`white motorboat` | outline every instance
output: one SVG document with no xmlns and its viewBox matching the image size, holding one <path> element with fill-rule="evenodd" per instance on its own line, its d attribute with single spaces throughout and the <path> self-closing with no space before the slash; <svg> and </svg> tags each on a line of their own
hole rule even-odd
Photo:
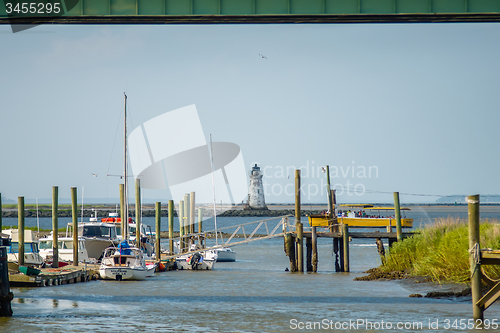
<svg viewBox="0 0 500 333">
<path fill-rule="evenodd" d="M 104 252 L 99 272 L 102 279 L 121 280 L 144 280 L 145 278 L 153 275 L 156 267 L 155 264 L 146 265 L 142 251 L 135 247 L 128 247 L 128 243 L 125 241 L 120 243 L 119 247 L 108 247 Z"/>
<path fill-rule="evenodd" d="M 87 256 L 91 259 L 100 260 L 102 257 L 105 249 L 111 246 L 115 246 L 119 243 L 119 239 L 117 237 L 116 228 L 115 224 L 111 223 L 99 222 L 96 217 L 92 217 L 86 222 L 78 222 L 78 237 L 83 239 L 85 244 L 84 245 L 87 251 Z M 67 237 L 72 234 L 72 224 L 68 223 L 66 234 Z"/>
<path fill-rule="evenodd" d="M 236 260 L 236 252 L 230 248 L 228 247 L 222 247 L 216 249 L 218 257 L 217 258 L 217 262 L 235 262 Z"/>
<path fill-rule="evenodd" d="M 58 261 L 68 263 L 68 264 L 73 262 L 73 237 L 58 237 Z M 46 261 L 51 261 L 53 257 L 53 238 L 52 233 L 45 237 L 39 239 L 40 254 L 44 259 Z M 78 237 L 78 262 L 91 262 L 85 244 L 85 239 L 82 237 Z"/>
<path fill-rule="evenodd" d="M 37 238 L 35 234 L 32 230 L 25 230 L 24 235 L 24 264 L 29 265 L 40 266 L 44 264 L 44 260 L 39 252 L 38 242 Z M 2 233 L 8 235 L 11 241 L 11 245 L 7 248 L 7 256 L 8 262 L 18 263 L 19 249 L 19 236 L 18 229 L 9 229 L 1 231 Z"/>
<path fill-rule="evenodd" d="M 189 254 L 181 255 L 175 259 L 179 270 L 180 269 L 191 270 L 211 270 L 217 260 L 217 251 L 212 249 L 213 250 L 206 250 L 193 253 Z M 196 251 L 196 245 L 192 245 L 191 251 Z"/>
</svg>

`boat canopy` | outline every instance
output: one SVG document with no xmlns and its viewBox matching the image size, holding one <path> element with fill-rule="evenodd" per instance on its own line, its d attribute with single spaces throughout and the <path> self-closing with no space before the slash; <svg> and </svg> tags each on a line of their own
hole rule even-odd
<svg viewBox="0 0 500 333">
<path fill-rule="evenodd" d="M 374 205 L 372 204 L 341 204 L 337 206 L 342 207 L 359 207 L 364 209 L 374 207 Z"/>
<path fill-rule="evenodd" d="M 373 207 L 374 206 L 367 208 L 364 209 L 375 210 L 395 210 L 395 207 L 388 207 L 385 206 Z M 410 208 L 406 207 L 400 207 L 400 210 L 411 210 Z"/>
</svg>

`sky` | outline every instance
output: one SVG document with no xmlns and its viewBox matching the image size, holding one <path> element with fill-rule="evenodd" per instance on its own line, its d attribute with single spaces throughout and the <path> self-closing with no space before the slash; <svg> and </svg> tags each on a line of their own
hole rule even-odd
<svg viewBox="0 0 500 333">
<path fill-rule="evenodd" d="M 105 175 L 122 173 L 122 135 L 123 92 L 128 96 L 129 128 L 134 128 L 163 113 L 195 103 L 207 142 L 210 133 L 217 142 L 231 142 L 240 146 L 247 173 L 256 162 L 262 169 L 267 204 L 293 202 L 293 169 L 302 169 L 302 202 L 309 203 L 325 202 L 326 174 L 320 172 L 321 166 L 330 165 L 332 187 L 336 189 L 339 202 L 391 202 L 395 191 L 401 192 L 401 202 L 433 202 L 441 195 L 499 194 L 500 190 L 498 137 L 500 94 L 500 24 L 449 24 L 206 25 L 95 25 L 89 26 L 67 25 L 40 26 L 14 34 L 9 26 L 0 26 L 0 56 L 2 60 L 0 87 L 0 192 L 4 201 L 22 196 L 31 199 L 51 198 L 52 186 L 58 186 L 60 201 L 70 197 L 70 187 L 77 186 L 79 198 L 98 198 L 108 204 L 118 197 L 119 178 Z M 144 190 L 144 201 L 166 201 L 171 199 L 168 191 Z"/>
</svg>

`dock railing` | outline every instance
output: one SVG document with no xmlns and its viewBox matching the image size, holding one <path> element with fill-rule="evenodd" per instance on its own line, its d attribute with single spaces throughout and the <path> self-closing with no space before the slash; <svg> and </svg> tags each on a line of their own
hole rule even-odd
<svg viewBox="0 0 500 333">
<path fill-rule="evenodd" d="M 200 233 L 192 233 L 164 241 L 165 243 L 171 241 L 188 244 L 198 244 L 199 248 L 193 250 L 162 256 L 162 259 L 170 259 L 175 258 L 181 255 L 192 254 L 197 252 L 244 244 L 251 242 L 278 237 L 283 237 L 284 234 L 294 232 L 294 227 L 289 222 L 290 215 L 276 217 L 230 226 Z"/>
</svg>

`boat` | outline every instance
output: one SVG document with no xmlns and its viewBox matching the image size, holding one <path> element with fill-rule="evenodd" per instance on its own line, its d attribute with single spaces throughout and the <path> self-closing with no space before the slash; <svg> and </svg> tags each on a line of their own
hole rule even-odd
<svg viewBox="0 0 500 333">
<path fill-rule="evenodd" d="M 89 260 L 101 260 L 105 249 L 111 246 L 116 246 L 120 241 L 117 236 L 116 227 L 113 223 L 100 222 L 96 217 L 92 216 L 88 221 L 82 222 L 78 222 L 78 237 L 83 239 Z M 72 234 L 73 227 L 72 223 L 68 223 L 66 233 L 66 237 Z"/>
<path fill-rule="evenodd" d="M 216 249 L 218 257 L 217 258 L 217 262 L 235 262 L 236 260 L 236 252 L 232 249 L 228 247 L 222 247 Z"/>
<path fill-rule="evenodd" d="M 69 264 L 73 262 L 73 237 L 58 237 L 58 261 L 60 267 Z M 39 244 L 40 254 L 44 259 L 47 264 L 51 264 L 53 259 L 53 238 L 52 234 L 39 239 Z M 86 262 L 88 263 L 94 261 L 89 258 L 85 243 L 85 239 L 82 237 L 78 237 L 78 262 Z"/>
<path fill-rule="evenodd" d="M 218 252 L 216 249 L 208 250 L 202 250 L 195 252 L 199 248 L 197 244 L 193 244 L 190 249 L 190 252 L 194 252 L 189 254 L 182 255 L 176 258 L 177 268 L 183 270 L 211 270 L 217 260 L 218 256 Z"/>
<path fill-rule="evenodd" d="M 24 265 L 42 266 L 44 263 L 44 258 L 39 254 L 38 240 L 33 230 L 24 230 Z M 7 258 L 8 262 L 14 263 L 18 264 L 19 248 L 19 234 L 18 229 L 6 229 L 1 232 L 8 235 L 11 241 L 11 245 L 7 248 Z"/>
<path fill-rule="evenodd" d="M 366 227 L 383 228 L 389 226 L 396 227 L 395 207 L 391 206 L 375 206 L 371 204 L 340 204 L 337 213 L 337 219 L 338 223 L 349 225 L 351 227 Z M 401 226 L 404 228 L 413 228 L 413 219 L 404 217 L 404 212 L 412 210 L 407 207 L 399 207 L 402 214 L 401 219 Z"/>
<path fill-rule="evenodd" d="M 142 223 L 140 224 L 141 230 L 141 248 L 147 258 L 153 258 L 155 249 L 154 248 L 154 241 L 155 233 L 151 231 L 151 226 Z M 121 240 L 121 219 L 116 212 L 111 212 L 107 218 L 102 218 L 101 222 L 111 223 L 116 225 L 117 235 L 118 239 Z M 137 224 L 133 219 L 129 217 L 128 222 L 129 237 L 128 240 L 130 244 L 136 244 Z"/>
<path fill-rule="evenodd" d="M 120 243 L 118 247 L 108 247 L 104 252 L 104 253 L 99 270 L 100 278 L 107 280 L 115 280 L 119 281 L 124 280 L 143 280 L 147 277 L 153 276 L 156 266 L 155 264 L 146 265 L 143 253 L 139 248 L 129 246 L 128 242 L 125 240 Z"/>
<path fill-rule="evenodd" d="M 345 224 L 351 227 L 370 228 L 375 228 L 396 227 L 395 207 L 389 206 L 375 206 L 372 204 L 339 204 L 335 215 L 330 213 L 329 211 L 324 211 L 319 214 L 313 214 L 308 216 L 310 226 L 327 227 L 339 224 Z M 404 207 L 400 207 L 400 211 L 402 212 L 401 221 L 401 226 L 404 228 L 413 228 L 413 219 L 404 217 L 404 212 L 410 210 L 410 208 Z"/>
<path fill-rule="evenodd" d="M 231 249 L 232 248 L 226 247 L 222 247 L 222 246 L 215 249 L 217 256 L 216 261 L 223 262 L 236 262 L 236 252 Z M 215 193 L 214 178 L 215 170 L 213 161 L 212 140 L 211 133 L 210 135 L 210 150 L 212 170 L 213 198 L 214 221 L 215 225 L 215 229 L 217 229 L 217 215 L 216 208 Z M 216 232 L 216 247 L 218 244 L 218 237 Z"/>
</svg>

